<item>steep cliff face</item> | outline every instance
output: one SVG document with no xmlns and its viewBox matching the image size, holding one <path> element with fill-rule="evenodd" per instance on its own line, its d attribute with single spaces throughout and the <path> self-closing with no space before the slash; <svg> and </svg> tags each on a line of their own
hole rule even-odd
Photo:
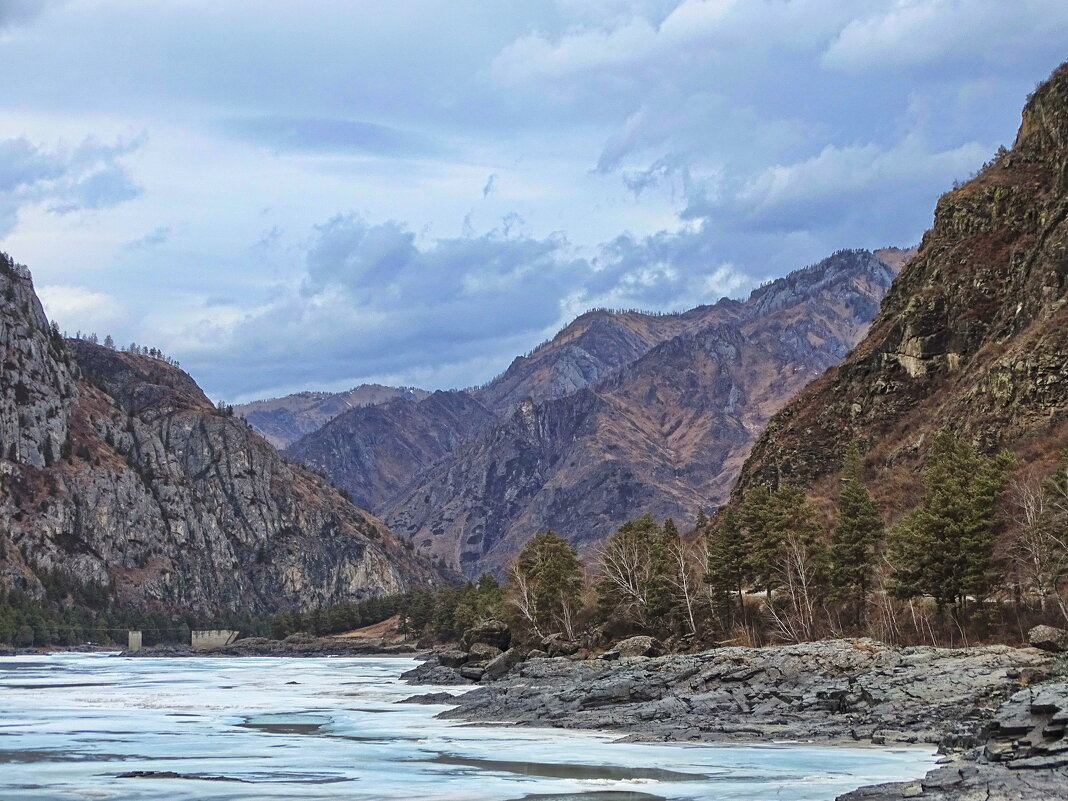
<svg viewBox="0 0 1068 801">
<path fill-rule="evenodd" d="M 289 457 L 322 472 L 350 494 L 357 504 L 377 511 L 406 487 L 416 476 L 479 435 L 498 420 L 495 416 L 468 393 L 460 391 L 438 391 L 416 403 L 401 398 L 385 404 L 352 409 L 292 445 L 286 452 Z"/>
<path fill-rule="evenodd" d="M 691 313 L 679 334 L 649 349 L 640 358 L 577 392 L 541 403 L 525 400 L 509 418 L 426 473 L 382 512 L 394 530 L 472 575 L 504 566 L 533 532 L 552 528 L 582 546 L 597 542 L 624 521 L 644 513 L 690 521 L 698 509 L 724 501 L 753 442 L 770 416 L 803 386 L 842 358 L 864 333 L 893 277 L 893 269 L 866 251 L 846 251 L 755 291 L 746 302 L 728 301 Z"/>
<path fill-rule="evenodd" d="M 324 480 L 286 462 L 242 420 L 217 411 L 188 375 L 162 361 L 59 338 L 49 327 L 34 294 L 28 273 L 4 257 L 0 272 L 0 344 L 4 375 L 0 390 L 0 586 L 15 587 L 34 594 L 40 591 L 39 572 L 57 569 L 81 581 L 106 585 L 119 600 L 143 608 L 212 612 L 224 609 L 263 612 L 294 606 L 308 607 L 395 591 L 436 580 L 436 571 L 396 540 L 380 521 L 354 507 Z"/>
<path fill-rule="evenodd" d="M 853 439 L 871 451 L 867 462 L 879 479 L 873 485 L 885 496 L 910 477 L 933 432 L 947 425 L 988 450 L 1009 446 L 1033 461 L 1068 445 L 1068 65 L 1059 68 L 1029 99 L 1013 150 L 1000 154 L 973 179 L 943 196 L 937 204 L 933 226 L 889 293 L 868 335 L 840 366 L 826 374 L 772 420 L 742 472 L 738 493 L 757 483 L 792 482 L 815 488 L 839 468 L 844 451 Z"/>
<path fill-rule="evenodd" d="M 331 420 L 350 409 L 383 404 L 396 399 L 420 401 L 430 393 L 420 389 L 407 387 L 398 388 L 374 384 L 364 384 L 343 392 L 301 392 L 279 398 L 261 400 L 234 406 L 235 413 L 245 419 L 276 448 L 283 449 L 302 437 L 321 428 Z"/>
</svg>

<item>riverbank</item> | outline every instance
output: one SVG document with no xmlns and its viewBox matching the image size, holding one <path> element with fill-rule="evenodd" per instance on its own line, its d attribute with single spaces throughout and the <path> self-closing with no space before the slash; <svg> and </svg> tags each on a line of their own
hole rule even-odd
<svg viewBox="0 0 1068 801">
<path fill-rule="evenodd" d="M 749 742 L 797 741 L 851 744 L 937 743 L 948 762 L 922 782 L 872 788 L 849 796 L 850 801 L 888 801 L 899 798 L 969 801 L 973 798 L 1008 799 L 1068 799 L 1068 744 L 1063 735 L 1068 716 L 1068 669 L 1063 658 L 1037 649 L 994 646 L 950 650 L 925 647 L 894 648 L 869 640 L 833 640 L 761 649 L 730 647 L 690 655 L 626 658 L 615 661 L 535 658 L 522 662 L 503 677 L 449 701 L 457 705 L 442 716 L 477 722 L 493 721 L 571 729 L 596 729 L 619 732 L 624 739 L 648 741 Z M 419 683 L 448 669 L 432 660 L 410 672 L 409 680 Z"/>
</svg>

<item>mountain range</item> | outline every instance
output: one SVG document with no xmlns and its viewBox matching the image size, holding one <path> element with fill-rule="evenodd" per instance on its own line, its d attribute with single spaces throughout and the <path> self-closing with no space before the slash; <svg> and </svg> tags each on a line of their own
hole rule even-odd
<svg viewBox="0 0 1068 801">
<path fill-rule="evenodd" d="M 594 545 L 625 520 L 646 513 L 692 523 L 699 510 L 713 508 L 726 498 L 750 446 L 770 416 L 812 379 L 843 358 L 863 334 L 898 269 L 912 252 L 891 248 L 880 252 L 844 251 L 756 290 L 744 301 L 728 299 L 677 314 L 595 310 L 582 315 L 528 355 L 516 358 L 502 374 L 482 387 L 434 393 L 420 400 L 403 397 L 348 410 L 290 445 L 284 453 L 326 475 L 420 549 L 471 575 L 502 569 L 530 535 L 540 530 L 555 529 L 583 548 Z"/>
</svg>

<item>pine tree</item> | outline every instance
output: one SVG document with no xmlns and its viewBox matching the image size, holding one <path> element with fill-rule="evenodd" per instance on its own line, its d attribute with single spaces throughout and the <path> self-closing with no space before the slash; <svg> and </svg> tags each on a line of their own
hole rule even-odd
<svg viewBox="0 0 1068 801">
<path fill-rule="evenodd" d="M 839 500 L 839 521 L 832 534 L 829 555 L 829 574 L 832 600 L 844 602 L 852 609 L 852 625 L 860 626 L 869 593 L 877 545 L 885 537 L 885 527 L 878 508 L 870 494 L 860 481 L 860 451 L 854 443 L 847 453 L 843 474 L 844 485 Z"/>
<path fill-rule="evenodd" d="M 775 568 L 781 549 L 781 532 L 774 523 L 773 498 L 771 491 L 765 487 L 759 485 L 745 495 L 739 510 L 739 522 L 749 549 L 748 566 L 754 586 L 764 589 L 770 594 L 776 583 Z"/>
<path fill-rule="evenodd" d="M 744 620 L 745 607 L 743 590 L 748 570 L 747 547 L 738 518 L 733 509 L 728 509 L 709 537 L 706 562 L 706 577 L 713 614 L 718 618 L 724 632 L 730 628 L 735 618 L 730 598 L 736 598 L 739 618 Z"/>
<path fill-rule="evenodd" d="M 901 597 L 932 596 L 940 612 L 949 604 L 964 612 L 969 596 L 978 604 L 987 599 L 995 582 L 993 552 L 998 529 L 996 506 L 1004 486 L 1011 457 L 1006 454 L 990 457 L 979 454 L 971 445 L 946 429 L 936 437 L 923 478 L 924 494 L 921 503 L 894 533 L 892 540 L 895 574 L 894 592 Z"/>
</svg>

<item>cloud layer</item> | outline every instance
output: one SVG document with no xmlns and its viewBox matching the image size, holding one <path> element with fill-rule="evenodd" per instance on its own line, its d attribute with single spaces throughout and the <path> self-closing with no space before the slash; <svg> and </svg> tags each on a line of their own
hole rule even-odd
<svg viewBox="0 0 1068 801">
<path fill-rule="evenodd" d="M 117 340 L 155 343 L 179 358 L 214 395 L 233 399 L 376 379 L 434 387 L 480 383 L 583 309 L 595 304 L 673 310 L 735 294 L 840 248 L 914 243 L 928 224 L 936 196 L 1012 140 L 1024 95 L 1068 54 L 1068 5 L 1059 0 L 740 0 L 506 0 L 489 12 L 476 0 L 416 0 L 401 4 L 315 0 L 296 13 L 284 0 L 244 0 L 223 4 L 118 0 L 15 1 L 0 5 L 0 68 L 7 77 L 0 118 L 0 246 L 33 267 L 54 315 L 69 330 L 110 325 Z"/>
</svg>

